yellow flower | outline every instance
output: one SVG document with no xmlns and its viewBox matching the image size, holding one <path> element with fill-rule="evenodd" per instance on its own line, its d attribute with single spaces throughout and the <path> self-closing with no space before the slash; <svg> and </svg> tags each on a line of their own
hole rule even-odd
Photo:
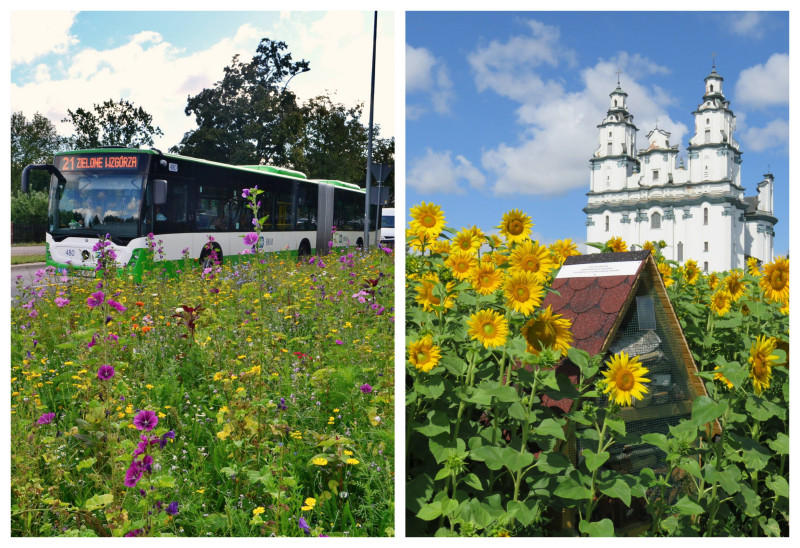
<svg viewBox="0 0 800 548">
<path fill-rule="evenodd" d="M 662 277 L 665 287 L 670 287 L 674 282 L 672 275 L 672 269 L 668 264 L 664 262 L 660 262 L 657 266 L 658 270 Z"/>
<path fill-rule="evenodd" d="M 734 385 L 720 372 L 718 372 L 714 374 L 714 379 L 722 381 L 726 385 L 728 389 L 734 389 Z M 720 366 L 716 366 L 714 371 L 719 370 Z"/>
<path fill-rule="evenodd" d="M 352 451 L 348 450 L 344 450 L 343 453 L 348 456 L 352 456 L 354 453 Z"/>
<path fill-rule="evenodd" d="M 620 405 L 631 406 L 632 399 L 642 399 L 644 394 L 648 393 L 648 389 L 642 384 L 651 381 L 643 376 L 650 371 L 638 363 L 638 355 L 631 358 L 624 352 L 620 352 L 612 357 L 610 361 L 604 362 L 609 366 L 609 370 L 601 372 L 605 378 L 606 387 L 604 393 L 611 393 L 610 398 Z"/>
<path fill-rule="evenodd" d="M 559 315 L 554 315 L 550 305 L 546 309 L 540 312 L 539 316 L 528 321 L 522 328 L 522 333 L 527 343 L 527 351 L 538 356 L 544 347 L 549 347 L 554 350 L 565 352 L 570 348 L 573 338 L 569 329 L 571 325 L 571 320 L 563 318 Z"/>
<path fill-rule="evenodd" d="M 258 507 L 254 509 L 253 510 L 253 516 L 262 514 L 265 512 L 265 508 L 263 507 Z"/>
<path fill-rule="evenodd" d="M 558 240 L 549 246 L 551 254 L 559 265 L 563 263 L 569 256 L 580 255 L 576 245 L 570 238 L 562 240 Z"/>
<path fill-rule="evenodd" d="M 477 266 L 478 262 L 476 256 L 471 253 L 458 250 L 452 253 L 445 262 L 445 263 L 452 271 L 454 277 L 460 280 L 463 280 L 467 278 L 471 270 Z"/>
<path fill-rule="evenodd" d="M 443 255 L 448 255 L 451 251 L 451 245 L 449 241 L 445 240 L 436 240 L 431 243 L 429 248 L 431 253 L 437 253 Z"/>
<path fill-rule="evenodd" d="M 312 464 L 319 466 L 324 466 L 328 464 L 328 460 L 326 458 L 320 457 L 316 457 L 311 460 Z"/>
<path fill-rule="evenodd" d="M 715 290 L 719 284 L 719 279 L 716 273 L 711 273 L 708 278 L 708 284 L 710 289 Z"/>
<path fill-rule="evenodd" d="M 484 239 L 484 235 L 482 231 L 474 225 L 473 227 L 464 228 L 456 234 L 452 242 L 453 249 L 469 253 L 477 253 L 480 249 Z"/>
<path fill-rule="evenodd" d="M 742 280 L 744 273 L 738 270 L 733 270 L 728 276 L 723 279 L 723 283 L 734 302 L 738 301 L 740 297 L 744 294 L 746 284 Z"/>
<path fill-rule="evenodd" d="M 610 249 L 610 251 L 615 252 L 627 252 L 628 250 L 626 242 L 619 237 L 613 237 L 605 243 Z"/>
<path fill-rule="evenodd" d="M 503 345 L 506 341 L 508 333 L 508 324 L 503 315 L 492 310 L 481 310 L 475 314 L 471 315 L 467 323 L 469 327 L 468 334 L 474 339 L 479 341 L 487 348 L 495 347 Z"/>
<path fill-rule="evenodd" d="M 305 504 L 301 508 L 301 510 L 306 511 L 314 510 L 313 509 L 317 503 L 316 499 L 310 497 L 305 499 Z"/>
<path fill-rule="evenodd" d="M 764 336 L 758 336 L 750 351 L 750 357 L 747 359 L 751 366 L 750 375 L 756 395 L 761 395 L 764 389 L 769 389 L 772 374 L 772 362 L 778 359 L 777 355 L 772 354 L 776 347 L 776 339 Z"/>
<path fill-rule="evenodd" d="M 691 285 L 694 285 L 699 277 L 700 271 L 695 260 L 690 259 L 685 262 L 684 269 L 684 278 L 687 283 Z"/>
<path fill-rule="evenodd" d="M 533 224 L 531 218 L 526 214 L 520 210 L 516 209 L 512 210 L 504 214 L 500 225 L 497 227 L 509 243 L 521 242 L 529 237 Z"/>
<path fill-rule="evenodd" d="M 771 263 L 765 265 L 764 272 L 759 284 L 767 298 L 773 301 L 784 303 L 788 303 L 789 295 L 789 259 L 778 257 Z"/>
<path fill-rule="evenodd" d="M 524 271 L 517 271 L 507 278 L 504 287 L 504 293 L 509 305 L 516 311 L 528 316 L 540 305 L 544 290 L 543 286 L 538 282 L 535 274 Z"/>
<path fill-rule="evenodd" d="M 345 462 L 350 465 L 355 465 L 359 464 L 360 461 L 354 458 L 348 458 Z"/>
<path fill-rule="evenodd" d="M 492 263 L 481 263 L 481 265 L 471 271 L 470 276 L 470 280 L 474 289 L 479 293 L 483 295 L 489 295 L 498 289 L 503 284 L 503 275 L 502 271 L 495 269 Z"/>
<path fill-rule="evenodd" d="M 709 308 L 719 316 L 723 316 L 730 311 L 732 299 L 730 294 L 725 289 L 721 289 L 712 295 Z"/>
<path fill-rule="evenodd" d="M 424 278 L 416 288 L 417 296 L 415 300 L 422 306 L 424 310 L 429 312 L 434 311 L 434 306 L 442 306 L 446 309 L 452 308 L 455 305 L 454 296 L 444 296 L 444 303 L 439 295 L 440 290 L 438 288 L 439 278 L 434 274 L 429 274 Z M 445 291 L 451 291 L 455 286 L 455 282 L 451 281 L 446 284 Z"/>
<path fill-rule="evenodd" d="M 432 338 L 430 334 L 421 339 L 410 343 L 408 348 L 409 356 L 409 361 L 418 369 L 426 373 L 430 372 L 438 363 L 441 357 L 440 350 L 438 346 L 433 345 Z"/>
<path fill-rule="evenodd" d="M 415 206 L 410 209 L 412 220 L 409 227 L 419 236 L 421 235 L 432 240 L 437 238 L 444 227 L 445 218 L 444 214 L 439 206 L 432 203 L 427 204 L 423 201 L 420 205 Z"/>
<path fill-rule="evenodd" d="M 538 242 L 532 242 L 528 240 L 519 245 L 512 251 L 510 259 L 511 266 L 510 271 L 513 272 L 524 271 L 529 272 L 535 275 L 537 280 L 541 283 L 545 282 L 549 273 L 557 266 L 552 260 L 547 248 L 539 245 Z"/>
<path fill-rule="evenodd" d="M 747 262 L 748 274 L 755 277 L 761 275 L 759 264 L 759 260 L 754 257 L 748 257 Z"/>
</svg>

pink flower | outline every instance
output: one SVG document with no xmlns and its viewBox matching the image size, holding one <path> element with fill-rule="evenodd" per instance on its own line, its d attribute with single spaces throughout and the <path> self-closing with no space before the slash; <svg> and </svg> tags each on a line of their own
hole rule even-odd
<svg viewBox="0 0 800 548">
<path fill-rule="evenodd" d="M 139 430 L 150 431 L 157 425 L 158 421 L 158 416 L 152 411 L 147 410 L 143 410 L 135 416 L 133 423 L 135 427 Z"/>
<path fill-rule="evenodd" d="M 93 293 L 92 292 L 91 296 L 87 299 L 87 303 L 90 308 L 94 308 L 103 304 L 105 297 L 104 293 L 101 291 L 97 291 Z"/>
</svg>

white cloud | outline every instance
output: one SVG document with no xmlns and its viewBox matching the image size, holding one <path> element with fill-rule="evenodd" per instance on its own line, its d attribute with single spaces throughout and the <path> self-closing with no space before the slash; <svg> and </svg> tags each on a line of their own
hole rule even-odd
<svg viewBox="0 0 800 548">
<path fill-rule="evenodd" d="M 78 43 L 77 39 L 69 33 L 77 12 L 37 11 L 33 12 L 11 11 L 12 44 L 11 53 L 11 67 L 21 64 L 31 63 L 44 55 L 51 53 L 61 54 L 67 51 L 69 47 Z"/>
<path fill-rule="evenodd" d="M 464 194 L 466 190 L 464 185 L 474 189 L 482 189 L 485 184 L 486 177 L 462 155 L 456 155 L 454 162 L 450 151 L 436 152 L 428 148 L 424 156 L 411 161 L 406 180 L 406 184 L 423 194 Z"/>
<path fill-rule="evenodd" d="M 493 191 L 499 195 L 561 195 L 573 189 L 588 187 L 588 161 L 599 145 L 597 125 L 604 117 L 609 106 L 609 93 L 614 89 L 617 67 L 623 68 L 622 87 L 628 95 L 628 108 L 640 130 L 637 136 L 637 149 L 647 148 L 646 134 L 657 125 L 671 133 L 670 142 L 678 145 L 689 130 L 684 124 L 673 121 L 667 113 L 667 107 L 676 101 L 660 87 L 648 87 L 638 82 L 642 76 L 666 72 L 664 68 L 638 55 L 632 56 L 623 53 L 610 60 L 602 60 L 580 72 L 584 85 L 579 91 L 567 93 L 559 82 L 543 78 L 531 67 L 518 77 L 514 73 L 500 69 L 502 86 L 490 85 L 497 92 L 517 99 L 521 104 L 517 111 L 517 117 L 522 129 L 515 144 L 502 143 L 493 149 L 484 151 L 481 162 L 485 170 L 494 174 Z M 548 42 L 548 49 L 560 49 L 557 42 Z M 532 58 L 548 58 L 541 49 Z M 543 92 L 531 93 L 533 82 Z M 505 44 L 497 44 L 495 49 L 500 52 Z M 486 82 L 493 81 L 488 73 Z"/>
<path fill-rule="evenodd" d="M 761 13 L 749 12 L 747 13 L 740 13 L 730 14 L 728 22 L 732 31 L 736 34 L 749 38 L 760 39 L 763 35 L 765 30 L 763 24 L 764 15 Z"/>
<path fill-rule="evenodd" d="M 439 114 L 449 114 L 451 105 L 455 98 L 452 82 L 446 65 L 425 48 L 417 48 L 406 44 L 406 89 L 407 105 L 406 115 L 408 119 L 417 119 L 431 108 Z M 425 94 L 430 102 L 430 106 L 416 102 L 409 97 L 418 94 Z"/>
<path fill-rule="evenodd" d="M 789 97 L 789 55 L 775 53 L 766 62 L 743 70 L 740 74 L 735 86 L 735 95 L 737 103 L 757 108 L 778 105 L 788 105 Z"/>
<path fill-rule="evenodd" d="M 72 132 L 72 126 L 60 122 L 67 114 L 67 109 L 88 108 L 109 99 L 125 99 L 146 110 L 165 134 L 154 145 L 164 150 L 178 143 L 185 133 L 195 128 L 194 118 L 184 115 L 187 97 L 213 85 L 223 77 L 223 70 L 237 53 L 245 63 L 252 57 L 261 37 L 285 41 L 295 61 L 305 58 L 311 62 L 311 71 L 297 76 L 291 83 L 291 88 L 301 101 L 327 91 L 335 94 L 333 99 L 350 106 L 362 101 L 365 106 L 363 121 L 367 124 L 371 73 L 372 43 L 372 13 L 332 12 L 320 18 L 313 14 L 276 17 L 272 28 L 259 28 L 252 23 L 244 24 L 231 36 L 223 38 L 203 51 L 187 51 L 176 47 L 160 34 L 144 29 L 118 47 L 101 50 L 90 48 L 74 51 L 50 64 L 36 67 L 34 79 L 10 84 L 12 112 L 21 111 L 30 117 L 38 111 L 55 123 L 60 133 L 66 135 Z M 381 124 L 381 136 L 394 136 L 394 83 L 393 19 L 382 13 L 379 19 L 375 104 L 375 122 Z M 21 53 L 28 47 L 25 37 L 31 35 L 40 36 L 38 18 L 16 19 L 12 37 L 12 58 L 29 59 Z M 38 54 L 63 52 L 63 40 L 50 43 L 51 51 Z"/>
<path fill-rule="evenodd" d="M 753 127 L 749 127 L 744 130 L 741 135 L 741 139 L 746 148 L 756 152 L 762 152 L 769 149 L 783 149 L 788 152 L 789 132 L 789 123 L 785 120 L 777 119 L 771 121 L 761 128 Z"/>
</svg>

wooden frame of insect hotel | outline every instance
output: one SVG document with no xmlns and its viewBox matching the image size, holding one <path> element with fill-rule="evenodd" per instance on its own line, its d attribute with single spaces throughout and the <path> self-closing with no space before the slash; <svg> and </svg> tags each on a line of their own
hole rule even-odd
<svg viewBox="0 0 800 548">
<path fill-rule="evenodd" d="M 589 254 L 567 258 L 551 287 L 558 293 L 551 293 L 544 299 L 543 307 L 551 306 L 554 313 L 572 321 L 573 346 L 591 355 L 602 354 L 604 361 L 614 354 L 624 352 L 637 359 L 648 371 L 648 393 L 640 400 L 633 400 L 633 405 L 621 409 L 619 416 L 625 421 L 627 434 L 666 433 L 682 419 L 691 417 L 692 403 L 696 397 L 707 394 L 688 345 L 652 255 L 645 251 Z M 663 474 L 667 469 L 664 452 L 650 444 L 629 445 L 618 443 L 610 448 L 611 457 L 603 466 L 620 472 L 636 474 L 645 466 Z M 579 368 L 565 357 L 556 367 L 556 371 L 577 383 Z M 569 399 L 555 400 L 544 396 L 543 404 L 569 412 L 573 402 Z M 570 440 L 567 452 L 574 465 L 581 457 L 582 446 L 575 440 Z M 719 423 L 715 421 L 707 429 L 712 437 L 720 433 Z M 627 512 L 625 522 L 637 521 L 629 509 L 617 509 L 617 514 Z M 608 397 L 604 394 L 596 402 L 605 406 Z M 673 482 L 680 483 L 681 478 L 672 477 Z"/>
</svg>

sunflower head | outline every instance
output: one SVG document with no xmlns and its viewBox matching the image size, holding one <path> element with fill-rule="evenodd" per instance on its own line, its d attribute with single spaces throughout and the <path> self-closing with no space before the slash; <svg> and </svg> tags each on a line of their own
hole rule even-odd
<svg viewBox="0 0 800 548">
<path fill-rule="evenodd" d="M 742 280 L 744 273 L 739 270 L 732 270 L 729 275 L 724 278 L 722 282 L 734 302 L 738 301 L 744 294 L 746 287 L 746 283 Z"/>
<path fill-rule="evenodd" d="M 432 203 L 428 204 L 423 201 L 420 205 L 413 206 L 410 211 L 412 219 L 410 223 L 410 227 L 412 231 L 418 234 L 423 233 L 431 240 L 436 239 L 439 235 L 444 226 L 445 218 L 444 213 L 438 205 Z"/>
<path fill-rule="evenodd" d="M 574 337 L 569 330 L 571 326 L 571 321 L 553 313 L 550 305 L 545 310 L 541 311 L 538 317 L 530 319 L 522 328 L 522 332 L 527 344 L 527 351 L 538 356 L 546 346 L 558 351 L 566 352 L 570 347 Z"/>
<path fill-rule="evenodd" d="M 430 372 L 438 363 L 441 357 L 440 348 L 434 345 L 430 335 L 427 335 L 421 339 L 410 343 L 408 347 L 409 361 L 419 370 L 426 373 Z"/>
<path fill-rule="evenodd" d="M 527 240 L 521 244 L 515 247 L 510 256 L 510 270 L 513 272 L 525 271 L 533 274 L 537 280 L 543 283 L 546 281 L 549 273 L 558 266 L 551 258 L 548 248 L 540 246 L 538 242 Z"/>
<path fill-rule="evenodd" d="M 445 263 L 452 271 L 453 276 L 459 280 L 467 279 L 470 273 L 478 264 L 477 256 L 472 253 L 458 250 L 452 252 Z"/>
<path fill-rule="evenodd" d="M 626 242 L 619 237 L 614 237 L 610 238 L 606 243 L 607 248 L 612 252 L 627 252 L 628 248 Z"/>
<path fill-rule="evenodd" d="M 519 209 L 513 209 L 505 214 L 504 213 L 501 224 L 497 227 L 509 243 L 519 242 L 523 241 L 529 237 L 533 224 L 531 218 Z"/>
<path fill-rule="evenodd" d="M 685 262 L 683 273 L 684 279 L 689 285 L 694 285 L 699 277 L 700 271 L 695 260 L 690 259 Z"/>
<path fill-rule="evenodd" d="M 731 310 L 732 296 L 723 288 L 711 295 L 711 301 L 709 306 L 710 310 L 719 316 L 723 316 Z"/>
<path fill-rule="evenodd" d="M 715 380 L 719 380 L 725 384 L 729 390 L 734 388 L 734 386 L 731 381 L 724 376 L 721 372 L 717 372 L 713 375 Z M 715 371 L 719 370 L 720 366 L 715 366 Z"/>
<path fill-rule="evenodd" d="M 479 293 L 483 295 L 489 295 L 498 289 L 503 283 L 503 271 L 496 269 L 491 261 L 486 262 L 481 261 L 480 265 L 475 268 L 470 272 L 469 277 L 471 283 L 474 289 Z"/>
<path fill-rule="evenodd" d="M 458 232 L 453 239 L 452 244 L 452 249 L 470 253 L 477 253 L 480 249 L 485 237 L 483 233 L 479 228 L 474 226 L 467 228 L 465 228 Z"/>
<path fill-rule="evenodd" d="M 526 315 L 532 314 L 535 308 L 539 306 L 544 293 L 544 288 L 535 275 L 529 272 L 520 271 L 518 272 L 513 272 L 506 280 L 504 287 L 504 293 L 509 306 L 516 311 Z"/>
<path fill-rule="evenodd" d="M 748 274 L 755 277 L 761 275 L 759 261 L 756 257 L 749 257 L 747 260 L 747 264 Z"/>
<path fill-rule="evenodd" d="M 756 395 L 761 395 L 764 389 L 769 389 L 772 373 L 772 363 L 778 359 L 777 355 L 772 354 L 776 347 L 776 340 L 773 338 L 759 335 L 751 347 L 749 360 L 750 366 L 750 375 Z"/>
<path fill-rule="evenodd" d="M 558 240 L 549 246 L 552 258 L 559 265 L 563 264 L 568 257 L 575 255 L 580 255 L 576 245 L 571 239 L 565 239 L 563 240 Z"/>
<path fill-rule="evenodd" d="M 789 295 L 789 258 L 778 257 L 771 263 L 765 265 L 763 274 L 759 283 L 767 299 L 777 302 L 788 303 Z"/>
<path fill-rule="evenodd" d="M 487 348 L 497 347 L 505 344 L 508 333 L 508 325 L 507 321 L 503 315 L 492 310 L 481 310 L 470 316 L 467 322 L 469 328 L 468 333 L 473 339 L 477 340 Z"/>
<path fill-rule="evenodd" d="M 649 371 L 638 362 L 638 355 L 631 358 L 624 352 L 620 352 L 604 363 L 610 368 L 603 372 L 605 386 L 604 393 L 610 393 L 609 396 L 616 404 L 628 406 L 632 405 L 632 398 L 641 400 L 648 390 L 642 383 L 651 382 L 645 376 Z"/>
</svg>

